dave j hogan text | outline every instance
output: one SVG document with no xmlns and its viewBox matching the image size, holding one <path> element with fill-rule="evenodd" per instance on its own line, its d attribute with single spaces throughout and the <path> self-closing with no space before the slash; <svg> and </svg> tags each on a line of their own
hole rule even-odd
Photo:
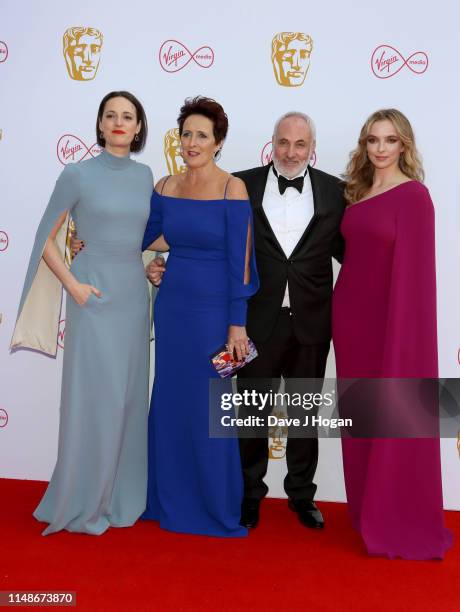
<svg viewBox="0 0 460 612">
<path fill-rule="evenodd" d="M 353 427 L 353 420 L 350 418 L 343 419 L 339 418 L 327 418 L 320 415 L 307 415 L 302 419 L 298 418 L 282 417 L 274 415 L 268 415 L 267 417 L 250 415 L 243 418 L 233 417 L 229 415 L 225 415 L 221 417 L 221 425 L 224 427 L 264 427 L 267 425 L 270 427 L 323 427 L 332 429 L 336 429 L 340 427 Z"/>
</svg>

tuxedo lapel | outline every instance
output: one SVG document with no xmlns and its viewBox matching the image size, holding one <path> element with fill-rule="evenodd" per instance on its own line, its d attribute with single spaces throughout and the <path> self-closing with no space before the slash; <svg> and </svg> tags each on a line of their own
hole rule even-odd
<svg viewBox="0 0 460 612">
<path fill-rule="evenodd" d="M 309 174 L 312 187 L 314 207 L 314 215 L 318 214 L 322 207 L 321 180 L 319 173 L 313 168 L 309 167 Z"/>
<path fill-rule="evenodd" d="M 308 171 L 312 187 L 314 211 L 313 215 L 305 230 L 290 256 L 293 257 L 299 252 L 318 220 L 322 207 L 322 201 L 321 188 L 319 174 L 314 169 L 309 166 Z"/>
<path fill-rule="evenodd" d="M 279 242 L 271 226 L 262 205 L 253 211 L 254 217 L 254 223 L 258 225 L 258 232 L 263 236 L 265 240 L 271 247 L 275 251 L 277 255 L 283 259 L 286 259 L 286 255 Z"/>
<path fill-rule="evenodd" d="M 264 167 L 260 167 L 260 169 L 244 179 L 252 206 L 254 209 L 261 208 L 269 171 L 270 172 L 271 164 Z"/>
<path fill-rule="evenodd" d="M 263 208 L 263 199 L 268 177 L 272 164 L 267 165 L 269 166 L 262 167 L 258 173 L 245 181 L 251 203 L 253 208 L 254 222 L 256 226 L 256 231 L 276 253 L 285 260 L 286 256 L 273 231 Z"/>
</svg>

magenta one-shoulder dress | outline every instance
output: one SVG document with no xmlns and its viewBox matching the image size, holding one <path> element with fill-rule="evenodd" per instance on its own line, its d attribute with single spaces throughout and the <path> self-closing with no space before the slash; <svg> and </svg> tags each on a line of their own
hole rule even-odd
<svg viewBox="0 0 460 612">
<path fill-rule="evenodd" d="M 338 378 L 438 378 L 434 212 L 428 189 L 418 181 L 409 181 L 378 195 L 346 208 L 341 228 L 346 244 L 344 261 L 334 290 L 332 327 Z M 421 559 L 442 558 L 452 543 L 452 535 L 444 526 L 439 438 L 383 438 L 344 438 L 342 442 L 345 483 L 352 524 L 360 533 L 370 555 L 382 555 L 390 558 Z M 415 412 L 419 409 L 415 401 L 407 410 Z"/>
</svg>

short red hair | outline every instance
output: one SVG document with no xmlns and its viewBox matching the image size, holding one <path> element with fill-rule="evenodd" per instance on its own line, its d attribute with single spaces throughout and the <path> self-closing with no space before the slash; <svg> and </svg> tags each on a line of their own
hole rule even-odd
<svg viewBox="0 0 460 612">
<path fill-rule="evenodd" d="M 193 98 L 187 98 L 180 110 L 178 118 L 179 134 L 182 135 L 183 127 L 185 120 L 192 115 L 201 115 L 212 121 L 213 125 L 213 132 L 216 143 L 220 143 L 225 139 L 228 129 L 228 118 L 222 106 L 213 99 L 202 96 L 197 96 Z"/>
</svg>

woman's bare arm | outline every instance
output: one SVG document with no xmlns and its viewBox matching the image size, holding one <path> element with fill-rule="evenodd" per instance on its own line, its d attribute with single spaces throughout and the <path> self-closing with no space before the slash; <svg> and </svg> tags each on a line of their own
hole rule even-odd
<svg viewBox="0 0 460 612">
<path fill-rule="evenodd" d="M 65 220 L 68 212 L 64 211 L 60 216 L 50 233 L 44 247 L 43 258 L 47 265 L 60 281 L 66 290 L 74 299 L 80 305 L 84 305 L 89 297 L 90 293 L 94 293 L 97 297 L 101 297 L 101 292 L 96 288 L 90 285 L 84 284 L 79 282 L 70 271 L 65 264 L 56 246 L 55 239 Z"/>
</svg>

